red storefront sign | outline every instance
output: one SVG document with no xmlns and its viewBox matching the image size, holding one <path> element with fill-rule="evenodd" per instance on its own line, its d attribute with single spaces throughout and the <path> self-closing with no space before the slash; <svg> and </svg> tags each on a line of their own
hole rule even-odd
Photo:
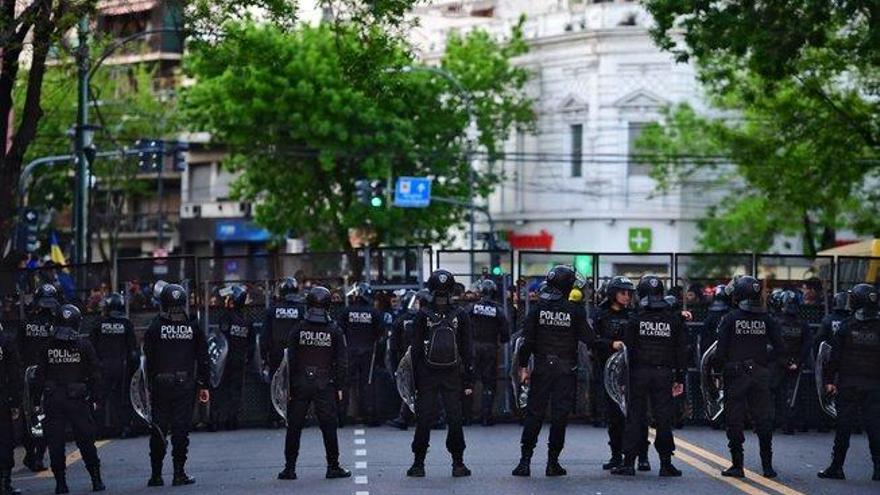
<svg viewBox="0 0 880 495">
<path fill-rule="evenodd" d="M 542 229 L 538 234 L 518 234 L 512 231 L 507 231 L 507 240 L 511 249 L 518 250 L 544 250 L 549 251 L 552 249 L 554 237 L 548 232 Z"/>
</svg>

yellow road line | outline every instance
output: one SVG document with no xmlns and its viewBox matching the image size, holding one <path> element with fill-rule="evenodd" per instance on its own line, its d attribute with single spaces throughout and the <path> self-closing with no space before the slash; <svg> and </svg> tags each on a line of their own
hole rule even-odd
<svg viewBox="0 0 880 495">
<path fill-rule="evenodd" d="M 749 495 L 771 495 L 771 494 L 747 483 L 740 479 L 722 476 L 719 470 L 702 461 L 684 453 L 676 452 L 675 457 L 688 464 L 698 470 L 711 477 L 726 483 Z"/>
<path fill-rule="evenodd" d="M 83 459 L 78 448 L 67 455 L 65 462 L 66 466 L 70 466 L 74 463 Z M 42 479 L 54 477 L 50 469 L 29 477 L 17 478 L 18 479 L 34 479 L 32 478 Z M 95 442 L 95 447 L 99 449 L 112 441 L 108 440 L 101 440 Z"/>
<path fill-rule="evenodd" d="M 779 482 L 766 478 L 759 474 L 744 468 L 746 478 L 767 488 L 775 491 L 783 495 L 805 495 L 804 493 L 793 489 Z M 728 466 L 730 461 L 684 440 L 679 437 L 675 437 L 676 446 L 684 449 L 724 468 Z"/>
</svg>

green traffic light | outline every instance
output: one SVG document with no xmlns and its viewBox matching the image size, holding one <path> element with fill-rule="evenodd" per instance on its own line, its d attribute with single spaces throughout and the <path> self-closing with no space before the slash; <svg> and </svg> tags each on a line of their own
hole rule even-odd
<svg viewBox="0 0 880 495">
<path fill-rule="evenodd" d="M 502 268 L 499 266 L 494 266 L 492 269 L 492 274 L 496 276 L 502 275 Z"/>
<path fill-rule="evenodd" d="M 381 207 L 383 204 L 383 199 L 380 197 L 376 196 L 371 198 L 371 205 L 374 207 Z"/>
</svg>

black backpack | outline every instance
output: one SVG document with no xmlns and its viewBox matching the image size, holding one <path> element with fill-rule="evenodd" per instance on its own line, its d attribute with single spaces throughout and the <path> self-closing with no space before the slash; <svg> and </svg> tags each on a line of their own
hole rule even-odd
<svg viewBox="0 0 880 495">
<path fill-rule="evenodd" d="M 448 368 L 457 367 L 461 362 L 457 338 L 458 316 L 432 312 L 427 316 L 427 339 L 424 344 L 425 345 L 424 354 L 426 363 L 432 368 Z"/>
</svg>

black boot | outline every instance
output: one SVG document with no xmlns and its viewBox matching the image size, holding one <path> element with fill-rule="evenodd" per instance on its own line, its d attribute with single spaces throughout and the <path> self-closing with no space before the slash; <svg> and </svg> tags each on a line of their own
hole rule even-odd
<svg viewBox="0 0 880 495">
<path fill-rule="evenodd" d="M 106 488 L 103 482 L 101 477 L 100 466 L 92 466 L 87 469 L 89 473 L 91 479 L 92 485 L 92 491 L 97 492 L 104 491 Z"/>
<path fill-rule="evenodd" d="M 602 469 L 605 470 L 610 470 L 616 467 L 620 466 L 623 460 L 622 455 L 619 451 L 612 451 L 611 457 L 607 462 L 603 464 Z"/>
<path fill-rule="evenodd" d="M 29 452 L 25 456 L 23 463 L 30 471 L 35 472 L 42 472 L 48 470 L 43 463 L 42 458 L 39 458 L 35 455 Z"/>
<path fill-rule="evenodd" d="M 727 469 L 721 472 L 722 476 L 729 477 L 744 478 L 745 476 L 743 465 L 743 455 L 742 451 L 736 452 L 731 451 L 731 455 L 732 465 Z"/>
<path fill-rule="evenodd" d="M 548 460 L 547 465 L 545 471 L 545 475 L 549 477 L 553 477 L 566 476 L 568 472 L 559 464 L 559 456 L 562 451 L 550 450 L 548 453 Z"/>
<path fill-rule="evenodd" d="M 63 471 L 53 471 L 56 483 L 55 493 L 56 495 L 65 494 L 69 493 L 69 489 L 66 480 L 66 473 Z"/>
<path fill-rule="evenodd" d="M 401 416 L 395 418 L 386 422 L 385 425 L 399 429 L 404 431 L 407 430 L 407 424 Z"/>
<path fill-rule="evenodd" d="M 11 470 L 7 469 L 2 469 L 4 470 L 0 470 L 0 495 L 20 495 L 21 491 L 14 488 L 11 483 Z"/>
<path fill-rule="evenodd" d="M 880 481 L 880 458 L 876 459 L 873 461 L 874 466 L 872 480 L 875 481 Z"/>
<path fill-rule="evenodd" d="M 295 469 L 295 465 L 288 463 L 282 471 L 277 475 L 277 479 L 282 480 L 297 480 L 297 475 Z"/>
<path fill-rule="evenodd" d="M 453 453 L 452 474 L 453 477 L 466 477 L 471 476 L 471 472 L 466 466 L 463 461 L 463 453 Z"/>
<path fill-rule="evenodd" d="M 673 465 L 671 461 L 671 455 L 665 455 L 661 457 L 661 463 L 659 473 L 659 477 L 677 477 L 682 476 L 682 472 Z"/>
<path fill-rule="evenodd" d="M 425 472 L 424 462 L 426 453 L 415 453 L 413 462 L 412 466 L 408 469 L 406 473 L 408 477 L 425 477 L 426 473 Z"/>
<path fill-rule="evenodd" d="M 530 463 L 533 451 L 522 446 L 521 451 L 521 457 L 518 464 L 512 473 L 513 476 L 524 477 L 530 477 Z"/>
<path fill-rule="evenodd" d="M 646 451 L 639 454 L 637 463 L 637 467 L 638 471 L 648 472 L 651 471 L 651 466 L 648 455 L 647 451 Z"/>
<path fill-rule="evenodd" d="M 346 478 L 351 477 L 351 472 L 341 467 L 338 460 L 330 460 L 328 464 L 325 477 L 327 479 L 333 479 Z"/>
<path fill-rule="evenodd" d="M 172 482 L 172 486 L 179 486 L 195 484 L 196 480 L 188 475 L 185 471 L 185 463 L 175 463 L 174 468 L 174 472 Z"/>
<path fill-rule="evenodd" d="M 760 445 L 760 454 L 763 472 L 763 476 L 770 479 L 775 478 L 777 474 L 773 467 L 772 460 L 772 442 L 770 437 L 763 437 L 759 439 Z"/>
<path fill-rule="evenodd" d="M 148 487 L 160 487 L 164 485 L 162 474 L 163 463 L 160 459 L 159 461 L 151 461 L 151 468 L 152 472 L 147 484 Z"/>
<path fill-rule="evenodd" d="M 823 470 L 818 472 L 817 475 L 820 478 L 825 479 L 846 480 L 845 474 L 843 470 L 842 465 L 836 465 L 832 460 L 832 464 Z"/>
<path fill-rule="evenodd" d="M 631 476 L 635 476 L 635 467 L 634 469 L 635 460 L 631 455 L 627 455 L 619 466 L 611 469 L 611 475 Z"/>
</svg>

